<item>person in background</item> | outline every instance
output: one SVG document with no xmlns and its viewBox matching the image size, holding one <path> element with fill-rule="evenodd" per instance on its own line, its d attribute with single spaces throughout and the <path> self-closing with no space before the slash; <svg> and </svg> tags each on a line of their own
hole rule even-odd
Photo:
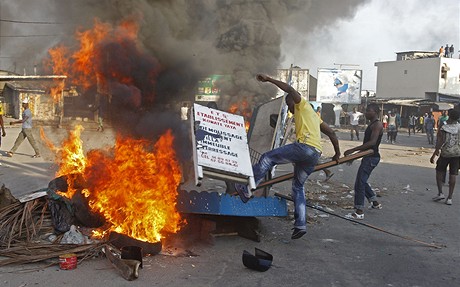
<svg viewBox="0 0 460 287">
<path fill-rule="evenodd" d="M 10 125 L 18 124 L 18 123 L 22 124 L 22 129 L 17 138 L 11 150 L 6 154 L 10 157 L 12 157 L 26 137 L 34 150 L 36 154 L 31 157 L 36 158 L 40 157 L 40 152 L 32 132 L 32 114 L 29 108 L 29 103 L 27 98 L 22 101 L 22 106 L 24 110 L 22 114 L 22 120 L 14 121 L 10 122 Z"/>
<path fill-rule="evenodd" d="M 354 138 L 354 132 L 356 135 L 356 137 L 359 142 L 359 120 L 363 113 L 357 111 L 356 107 L 354 107 L 352 112 L 348 112 L 347 114 L 350 118 L 351 129 L 350 132 L 352 142 Z"/>
<path fill-rule="evenodd" d="M 325 174 L 325 177 L 324 182 L 327 182 L 334 174 L 330 169 L 326 168 L 322 170 Z M 319 105 L 316 109 L 316 113 L 321 120 L 322 120 L 321 115 L 321 108 Z M 320 159 L 318 161 L 319 164 L 326 162 L 326 159 L 322 157 L 320 157 Z"/>
<path fill-rule="evenodd" d="M 447 57 L 445 58 L 449 57 L 449 48 L 448 44 L 446 44 L 444 50 L 444 57 Z"/>
<path fill-rule="evenodd" d="M 411 129 L 413 132 L 414 135 L 415 133 L 415 128 L 417 121 L 417 117 L 413 114 L 412 113 L 409 117 L 408 122 L 408 132 L 410 137 L 411 133 Z"/>
<path fill-rule="evenodd" d="M 181 120 L 185 121 L 188 120 L 188 114 L 189 108 L 187 103 L 185 101 L 182 106 L 180 111 L 181 113 Z"/>
<path fill-rule="evenodd" d="M 429 112 L 428 116 L 425 121 L 425 129 L 428 141 L 429 144 L 433 145 L 434 143 L 434 133 L 435 121 L 431 112 L 430 114 Z"/>
<path fill-rule="evenodd" d="M 88 105 L 92 112 L 96 113 L 98 126 L 96 131 L 103 132 L 104 130 L 104 118 L 105 118 L 108 107 L 108 96 L 106 95 L 101 95 L 99 99 L 96 100 L 95 104 L 92 104 Z"/>
<path fill-rule="evenodd" d="M 418 118 L 417 129 L 417 131 L 420 131 L 422 133 L 426 132 L 424 130 L 424 115 L 420 115 Z"/>
<path fill-rule="evenodd" d="M 453 58 L 454 52 L 454 47 L 452 43 L 451 46 L 449 48 L 449 57 L 452 58 Z"/>
<path fill-rule="evenodd" d="M 340 149 L 338 140 L 334 131 L 324 122 L 318 117 L 313 108 L 309 103 L 301 94 L 288 84 L 277 80 L 265 75 L 259 74 L 256 79 L 261 82 L 267 82 L 273 84 L 288 94 L 285 97 L 286 104 L 290 112 L 293 114 L 295 127 L 296 141 L 290 144 L 284 145 L 264 153 L 260 158 L 258 163 L 253 166 L 254 178 L 256 186 L 262 181 L 267 173 L 276 165 L 290 163 L 294 163 L 294 175 L 292 183 L 292 198 L 294 202 L 294 228 L 290 239 L 298 239 L 306 234 L 306 200 L 304 186 L 308 177 L 313 171 L 322 153 L 321 138 L 321 132 L 325 133 L 329 138 L 334 146 L 335 154 L 332 159 L 336 161 L 340 158 Z M 236 183 L 235 188 L 244 204 L 250 199 L 251 195 L 247 185 Z"/>
<path fill-rule="evenodd" d="M 388 125 L 388 114 L 384 114 L 382 119 L 383 129 L 386 130 Z M 388 139 L 387 140 L 388 142 Z"/>
<path fill-rule="evenodd" d="M 318 115 L 321 119 L 321 108 L 319 105 L 316 109 L 317 116 Z"/>
<path fill-rule="evenodd" d="M 449 119 L 448 115 L 446 110 L 444 110 L 441 115 L 438 119 L 437 126 L 437 134 L 436 136 L 437 142 L 439 138 L 439 134 L 441 130 L 442 126 L 446 124 L 448 119 Z M 446 182 L 447 173 L 445 172 L 444 171 L 442 178 L 442 183 L 445 184 Z"/>
<path fill-rule="evenodd" d="M 372 172 L 380 161 L 379 147 L 383 134 L 383 124 L 379 121 L 378 116 L 380 112 L 379 106 L 375 104 L 369 104 L 366 109 L 365 115 L 369 122 L 364 134 L 363 144 L 354 148 L 345 151 L 343 155 L 348 156 L 355 152 L 371 149 L 375 152 L 371 155 L 362 158 L 360 166 L 357 173 L 354 188 L 355 195 L 354 196 L 354 206 L 356 210 L 355 212 L 346 215 L 347 218 L 360 220 L 364 219 L 364 201 L 366 197 L 371 204 L 372 202 L 371 208 L 377 209 L 381 209 L 382 205 L 378 201 L 375 193 L 367 182 Z"/>
<path fill-rule="evenodd" d="M 439 201 L 445 199 L 442 189 L 443 185 L 443 178 L 447 171 L 447 166 L 449 166 L 449 193 L 445 203 L 448 205 L 452 205 L 452 198 L 456 182 L 456 177 L 458 173 L 460 158 L 459 156 L 447 157 L 443 154 L 443 151 L 457 144 L 458 146 L 460 125 L 458 121 L 460 115 L 458 111 L 451 109 L 448 112 L 449 119 L 438 132 L 438 137 L 435 149 L 430 160 L 431 164 L 435 163 L 435 159 L 438 155 L 438 159 L 436 162 L 436 182 L 438 191 L 438 195 L 433 198 L 434 201 Z"/>
<path fill-rule="evenodd" d="M 394 144 L 396 141 L 397 131 L 397 118 L 395 114 L 390 111 L 388 113 L 389 117 L 388 119 L 388 123 L 387 140 L 392 144 Z"/>
<path fill-rule="evenodd" d="M 437 128 L 438 130 L 447 122 L 448 118 L 447 111 L 444 110 L 439 118 L 438 117 Z"/>
</svg>

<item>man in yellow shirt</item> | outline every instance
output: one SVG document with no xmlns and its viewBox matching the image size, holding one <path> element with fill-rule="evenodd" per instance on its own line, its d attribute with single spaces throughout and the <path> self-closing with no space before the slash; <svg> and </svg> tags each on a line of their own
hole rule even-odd
<svg viewBox="0 0 460 287">
<path fill-rule="evenodd" d="M 268 172 L 276 165 L 290 163 L 294 163 L 294 176 L 292 184 L 292 198 L 295 206 L 294 215 L 295 219 L 293 231 L 291 239 L 297 239 L 306 234 L 306 201 L 304 185 L 308 177 L 313 171 L 322 153 L 321 138 L 320 133 L 323 132 L 329 137 L 334 147 L 335 153 L 332 160 L 338 160 L 340 156 L 340 150 L 338 140 L 333 130 L 325 123 L 318 116 L 308 101 L 303 97 L 292 87 L 286 83 L 276 80 L 265 75 L 260 74 L 256 76 L 259 81 L 272 83 L 282 90 L 287 93 L 285 100 L 289 110 L 294 116 L 296 138 L 296 142 L 279 147 L 263 154 L 257 164 L 253 166 L 254 177 L 256 184 L 260 183 Z M 250 199 L 247 185 L 237 184 L 235 186 L 243 202 L 247 202 Z"/>
</svg>

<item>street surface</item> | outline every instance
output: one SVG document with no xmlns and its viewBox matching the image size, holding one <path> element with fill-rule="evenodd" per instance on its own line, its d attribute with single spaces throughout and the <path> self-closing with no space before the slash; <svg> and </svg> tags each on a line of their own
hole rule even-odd
<svg viewBox="0 0 460 287">
<path fill-rule="evenodd" d="M 452 207 L 440 202 L 434 202 L 430 199 L 436 195 L 435 166 L 429 163 L 432 150 L 424 134 L 418 133 L 408 138 L 406 131 L 399 133 L 396 144 L 391 145 L 383 141 L 381 147 L 382 161 L 374 171 L 369 181 L 373 188 L 378 188 L 383 210 L 366 210 L 364 222 L 395 233 L 425 242 L 445 246 L 437 249 L 397 237 L 307 208 L 310 223 L 305 236 L 297 240 L 291 240 L 292 218 L 261 218 L 261 242 L 257 243 L 237 236 L 225 236 L 217 237 L 214 245 L 199 243 L 184 247 L 196 256 L 176 256 L 158 255 L 144 258 L 144 265 L 137 280 L 128 282 L 117 273 L 105 258 L 88 259 L 79 264 L 77 269 L 68 271 L 60 270 L 57 265 L 45 268 L 46 263 L 8 266 L 0 269 L 0 285 L 7 287 L 32 286 L 251 286 L 430 286 L 460 286 L 460 196 L 457 185 Z M 7 127 L 7 137 L 3 138 L 0 161 L 0 180 L 17 197 L 47 186 L 56 171 L 52 153 L 41 143 L 42 157 L 38 159 L 30 158 L 34 153 L 28 142 L 24 142 L 13 158 L 4 157 L 12 146 L 20 127 Z M 337 166 L 330 169 L 336 174 L 320 188 L 325 191 L 313 202 L 329 208 L 341 216 L 352 211 L 353 199 L 346 191 L 340 199 L 341 204 L 335 204 L 336 200 L 330 200 L 335 187 L 352 190 L 359 162 Z M 255 247 L 271 253 L 274 258 L 272 267 L 264 273 L 248 269 L 243 266 L 241 257 L 244 249 L 254 254 Z M 86 151 L 90 148 L 99 148 L 110 144 L 113 139 L 110 129 L 101 134 L 88 128 L 82 135 Z M 361 143 L 350 140 L 349 131 L 341 128 L 338 132 L 342 151 Z M 57 145 L 65 137 L 66 131 L 47 127 L 44 132 Z M 307 188 L 311 192 L 318 189 L 317 182 L 324 179 L 324 174 L 319 172 L 311 175 Z M 290 194 L 290 181 L 274 186 L 273 191 Z M 325 142 L 325 156 L 332 156 L 332 144 Z M 281 166 L 278 173 L 290 171 L 290 166 Z M 36 130 L 37 141 L 42 142 Z"/>
</svg>

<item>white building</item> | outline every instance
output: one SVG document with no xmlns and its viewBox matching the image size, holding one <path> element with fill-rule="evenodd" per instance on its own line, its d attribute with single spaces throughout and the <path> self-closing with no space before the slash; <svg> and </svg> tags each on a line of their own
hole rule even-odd
<svg viewBox="0 0 460 287">
<path fill-rule="evenodd" d="M 413 51 L 409 52 L 397 53 L 397 61 L 379 62 L 375 63 L 377 70 L 377 85 L 376 89 L 377 97 L 385 99 L 396 98 L 428 99 L 434 101 L 453 102 L 460 102 L 460 59 L 437 57 L 437 53 L 433 52 L 422 52 Z"/>
</svg>

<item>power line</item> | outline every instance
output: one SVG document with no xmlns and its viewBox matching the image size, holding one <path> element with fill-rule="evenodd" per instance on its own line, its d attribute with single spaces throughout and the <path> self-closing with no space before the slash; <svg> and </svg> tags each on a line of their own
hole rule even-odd
<svg viewBox="0 0 460 287">
<path fill-rule="evenodd" d="M 25 24 L 65 24 L 61 22 L 57 22 L 41 21 L 22 21 L 16 20 L 0 19 L 0 22 L 14 23 Z"/>
<path fill-rule="evenodd" d="M 0 35 L 0 38 L 20 38 L 37 37 L 52 37 L 61 36 L 65 34 L 50 34 L 48 35 Z"/>
<path fill-rule="evenodd" d="M 56 22 L 38 21 L 22 21 L 14 20 L 0 19 L 0 22 L 14 23 L 25 24 L 64 24 L 60 22 Z"/>
</svg>

